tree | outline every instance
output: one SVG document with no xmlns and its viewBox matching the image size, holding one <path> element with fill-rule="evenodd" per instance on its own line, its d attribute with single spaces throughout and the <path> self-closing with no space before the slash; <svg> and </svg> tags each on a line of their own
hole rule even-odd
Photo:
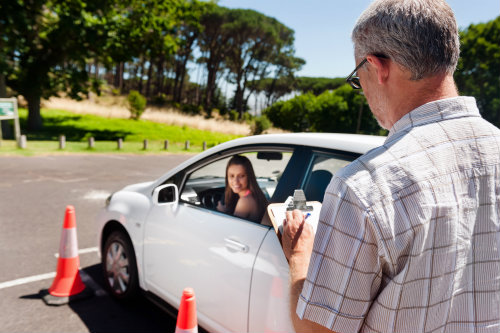
<svg viewBox="0 0 500 333">
<path fill-rule="evenodd" d="M 195 0 L 186 2 L 186 15 L 184 16 L 183 21 L 179 28 L 179 34 L 180 44 L 177 52 L 175 56 L 175 74 L 173 94 L 173 102 L 181 102 L 184 83 L 187 73 L 186 69 L 188 61 L 191 59 L 193 50 L 203 28 L 200 22 L 201 17 L 215 6 L 215 4 L 210 2 L 201 2 Z"/>
<path fill-rule="evenodd" d="M 225 27 L 225 23 L 229 22 L 229 9 L 218 6 L 214 6 L 200 18 L 203 29 L 198 40 L 200 49 L 203 54 L 197 61 L 206 64 L 207 72 L 207 78 L 205 92 L 204 105 L 207 110 L 211 109 L 216 86 L 217 76 L 229 47 L 228 42 L 230 37 L 229 33 Z"/>
<path fill-rule="evenodd" d="M 475 96 L 479 109 L 483 117 L 497 126 L 500 126 L 500 16 L 495 19 L 487 23 L 476 24 L 471 25 L 465 30 L 460 32 L 461 44 L 461 56 L 454 76 L 459 90 L 461 94 Z"/>
<path fill-rule="evenodd" d="M 136 120 L 138 120 L 144 111 L 146 106 L 146 98 L 137 91 L 135 90 L 131 90 L 127 98 L 128 104 L 129 109 L 131 114 L 130 118 Z"/>
<path fill-rule="evenodd" d="M 36 130 L 42 128 L 42 119 L 40 111 L 40 98 L 47 98 L 61 91 L 66 91 L 71 97 L 80 98 L 79 93 L 87 91 L 89 81 L 85 66 L 86 60 L 102 45 L 105 22 L 104 15 L 110 2 L 73 0 L 62 1 L 44 0 L 35 0 L 29 1 L 14 0 L 1 2 L 0 9 L 2 16 L 0 23 L 0 35 L 2 54 L 0 61 L 0 68 L 6 77 L 7 85 L 25 97 L 28 103 L 28 130 Z"/>
<path fill-rule="evenodd" d="M 366 98 L 347 84 L 345 84 L 334 90 L 324 92 L 317 97 L 311 92 L 300 95 L 286 101 L 280 101 L 274 104 L 263 112 L 273 123 L 274 125 L 283 129 L 298 132 L 308 131 L 321 132 L 353 133 L 374 134 L 383 134 L 371 112 L 362 112 L 368 109 Z"/>
<path fill-rule="evenodd" d="M 274 76 L 275 80 L 284 75 L 293 76 L 293 72 L 300 67 L 301 59 L 293 57 L 293 50 L 294 32 L 275 19 L 252 10 L 237 9 L 229 12 L 230 22 L 225 25 L 231 36 L 229 42 L 231 46 L 227 53 L 225 61 L 229 71 L 228 80 L 236 85 L 233 107 L 239 112 L 241 119 L 249 97 L 254 91 L 254 86 L 247 83 L 264 78 L 274 70 Z M 251 90 L 246 94 L 247 89 Z"/>
<path fill-rule="evenodd" d="M 321 94 L 325 91 L 334 90 L 341 86 L 345 84 L 345 78 L 334 78 L 312 77 L 299 77 L 297 79 L 296 90 L 303 93 L 310 92 L 317 96 Z"/>
</svg>

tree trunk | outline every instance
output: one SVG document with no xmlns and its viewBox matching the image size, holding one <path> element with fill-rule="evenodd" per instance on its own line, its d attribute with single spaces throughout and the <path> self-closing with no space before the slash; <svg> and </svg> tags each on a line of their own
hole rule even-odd
<svg viewBox="0 0 500 333">
<path fill-rule="evenodd" d="M 182 101 L 182 97 L 184 82 L 186 73 L 186 69 L 188 58 L 189 57 L 186 57 L 182 67 L 181 69 L 180 80 L 177 94 L 178 98 L 178 102 L 180 102 Z"/>
<path fill-rule="evenodd" d="M 163 79 L 164 79 L 163 75 L 164 57 L 162 56 L 160 56 L 158 60 L 157 67 L 157 71 L 156 78 L 157 76 L 155 91 L 155 95 L 160 95 L 163 91 Z"/>
<path fill-rule="evenodd" d="M 173 101 L 176 102 L 180 102 L 179 89 L 180 80 L 181 72 L 181 63 L 180 61 L 176 61 L 175 64 L 175 74 L 173 88 Z"/>
<path fill-rule="evenodd" d="M 11 120 L 7 121 L 0 121 L 1 126 L 0 130 L 0 134 L 2 134 L 3 138 L 10 138 L 14 136 L 11 124 L 10 125 Z M 0 98 L 7 98 L 6 83 L 5 76 L 2 74 L 0 74 Z M 0 140 L 2 140 L 2 137 L 0 137 Z"/>
<path fill-rule="evenodd" d="M 148 68 L 148 72 L 147 77 L 148 75 L 146 86 L 146 91 L 145 96 L 149 98 L 150 96 L 151 86 L 152 78 L 151 80 L 152 75 L 152 71 L 153 67 L 152 61 L 150 59 Z"/>
<path fill-rule="evenodd" d="M 33 94 L 35 95 L 31 95 L 25 96 L 28 104 L 28 110 L 27 129 L 30 131 L 38 131 L 42 129 L 43 125 L 43 121 L 40 110 L 40 102 L 41 96 Z"/>
<path fill-rule="evenodd" d="M 1 74 L 0 75 L 0 98 L 5 98 L 7 97 L 6 86 L 6 82 L 5 75 Z"/>
<path fill-rule="evenodd" d="M 145 64 L 144 58 L 141 59 L 140 68 L 140 72 L 138 88 L 139 93 L 141 93 L 142 95 L 143 85 L 144 67 L 144 62 Z"/>
<path fill-rule="evenodd" d="M 96 57 L 94 63 L 94 68 L 95 72 L 94 75 L 96 76 L 94 76 L 96 80 L 99 79 L 99 64 L 97 59 Z"/>
<path fill-rule="evenodd" d="M 122 91 L 123 89 L 123 85 L 124 81 L 123 79 L 125 63 L 123 62 L 120 63 L 120 67 L 119 84 L 119 90 Z"/>
<path fill-rule="evenodd" d="M 137 90 L 138 90 L 138 80 L 137 76 L 139 71 L 139 68 L 140 64 L 135 65 L 134 63 L 134 67 L 132 77 L 131 76 L 130 81 L 131 82 L 129 85 L 130 90 L 134 89 Z"/>
<path fill-rule="evenodd" d="M 119 76 L 120 68 L 120 64 L 118 64 L 120 63 L 116 64 L 115 69 L 115 73 L 113 85 L 116 87 L 114 88 L 118 88 L 119 84 Z"/>
<path fill-rule="evenodd" d="M 217 68 L 214 66 L 210 66 L 208 69 L 207 81 L 205 98 L 204 105 L 204 106 L 206 110 L 210 110 L 212 108 L 212 104 L 213 96 L 215 89 L 215 85 L 217 72 Z"/>
<path fill-rule="evenodd" d="M 124 63 L 122 62 L 120 62 L 116 65 L 115 70 L 115 75 L 114 82 L 114 86 L 121 91 L 123 88 L 123 79 L 124 67 Z"/>
</svg>

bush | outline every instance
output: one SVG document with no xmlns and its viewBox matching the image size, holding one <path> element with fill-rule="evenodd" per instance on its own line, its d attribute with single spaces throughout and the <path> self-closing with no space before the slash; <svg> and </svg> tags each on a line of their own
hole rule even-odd
<svg viewBox="0 0 500 333">
<path fill-rule="evenodd" d="M 242 116 L 242 121 L 249 123 L 251 123 L 254 117 L 249 113 L 248 112 L 244 112 Z"/>
<path fill-rule="evenodd" d="M 367 104 L 365 97 L 348 85 L 349 84 L 345 84 L 332 91 L 326 91 L 317 96 L 311 93 L 302 94 L 285 101 L 280 101 L 272 105 L 265 110 L 263 112 L 276 127 L 295 132 L 311 131 L 316 132 L 358 133 L 369 134 L 380 134 L 380 129 Z"/>
<path fill-rule="evenodd" d="M 195 104 L 183 104 L 181 107 L 181 111 L 184 113 L 191 115 L 199 115 L 203 113 L 203 111 L 204 111 L 202 106 L 199 106 Z"/>
<path fill-rule="evenodd" d="M 311 125 L 309 120 L 310 114 L 313 111 L 316 98 L 312 93 L 306 93 L 308 94 L 299 95 L 287 101 L 279 101 L 263 111 L 263 114 L 267 116 L 274 125 L 286 130 L 289 130 L 295 132 L 303 132 L 309 130 Z"/>
<path fill-rule="evenodd" d="M 165 105 L 168 101 L 168 98 L 166 94 L 162 93 L 161 94 L 153 97 L 152 102 L 154 105 L 161 106 Z"/>
<path fill-rule="evenodd" d="M 265 116 L 261 116 L 259 117 L 255 117 L 251 127 L 252 130 L 252 134 L 255 135 L 262 134 L 265 130 L 269 129 L 272 125 L 271 121 Z"/>
<path fill-rule="evenodd" d="M 131 90 L 128 96 L 129 109 L 131 113 L 131 119 L 138 120 L 144 111 L 145 110 L 146 102 L 146 98 L 137 91 L 135 90 Z"/>
<path fill-rule="evenodd" d="M 227 113 L 229 114 L 229 119 L 232 121 L 237 121 L 239 118 L 239 113 L 235 110 L 231 110 Z"/>
</svg>

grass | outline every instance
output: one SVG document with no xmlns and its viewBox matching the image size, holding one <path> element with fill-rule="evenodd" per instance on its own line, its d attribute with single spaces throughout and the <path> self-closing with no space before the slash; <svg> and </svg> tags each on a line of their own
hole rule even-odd
<svg viewBox="0 0 500 333">
<path fill-rule="evenodd" d="M 172 108 L 166 107 L 161 108 L 148 106 L 140 119 L 149 120 L 158 123 L 183 127 L 184 126 L 191 128 L 221 133 L 241 135 L 248 135 L 250 128 L 249 124 L 230 121 L 214 113 L 214 117 L 208 119 L 201 115 L 188 115 Z M 53 97 L 48 100 L 44 100 L 43 104 L 46 108 L 70 111 L 77 114 L 92 114 L 109 118 L 119 118 L 126 119 L 130 118 L 130 112 L 127 107 L 126 97 L 122 96 L 113 96 L 109 95 L 95 96 L 93 94 L 91 99 L 77 101 L 66 98 Z"/>
<path fill-rule="evenodd" d="M 54 109 L 42 109 L 42 116 L 44 120 L 44 129 L 34 133 L 22 131 L 27 137 L 27 149 L 18 149 L 14 140 L 2 140 L 0 148 L 0 155 L 22 155 L 29 156 L 43 154 L 88 153 L 132 153 L 136 154 L 159 153 L 164 153 L 164 140 L 169 140 L 169 152 L 179 153 L 184 152 L 196 153 L 202 151 L 203 142 L 206 142 L 208 148 L 220 143 L 240 137 L 242 135 L 227 134 L 191 128 L 186 126 L 176 126 L 145 120 L 136 120 L 113 118 L 108 118 L 90 114 L 77 114 L 66 111 Z M 19 112 L 21 129 L 26 128 L 27 110 L 20 108 Z M 66 137 L 66 146 L 64 150 L 59 149 L 59 137 L 63 133 Z M 95 137 L 95 148 L 88 148 L 88 137 Z M 123 141 L 122 149 L 117 150 L 117 141 L 121 137 Z M 148 150 L 143 150 L 143 142 L 146 138 L 148 142 Z M 190 151 L 184 149 L 186 140 L 190 141 Z"/>
</svg>

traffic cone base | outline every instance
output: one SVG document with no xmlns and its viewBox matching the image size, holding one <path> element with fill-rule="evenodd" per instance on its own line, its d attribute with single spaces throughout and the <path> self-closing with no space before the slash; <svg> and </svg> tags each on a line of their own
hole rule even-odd
<svg viewBox="0 0 500 333">
<path fill-rule="evenodd" d="M 77 301 L 89 298 L 94 296 L 94 292 L 91 288 L 86 288 L 77 294 L 70 296 L 55 296 L 50 294 L 48 289 L 43 289 L 39 291 L 39 295 L 45 303 L 47 305 L 54 306 L 58 306 L 63 305 Z"/>
<path fill-rule="evenodd" d="M 79 263 L 76 227 L 75 211 L 73 206 L 67 205 L 60 244 L 56 275 L 51 286 L 47 291 L 41 289 L 40 294 L 45 303 L 49 305 L 61 305 L 76 299 L 86 298 L 93 293 L 86 287 L 81 278 L 79 272 Z"/>
</svg>

